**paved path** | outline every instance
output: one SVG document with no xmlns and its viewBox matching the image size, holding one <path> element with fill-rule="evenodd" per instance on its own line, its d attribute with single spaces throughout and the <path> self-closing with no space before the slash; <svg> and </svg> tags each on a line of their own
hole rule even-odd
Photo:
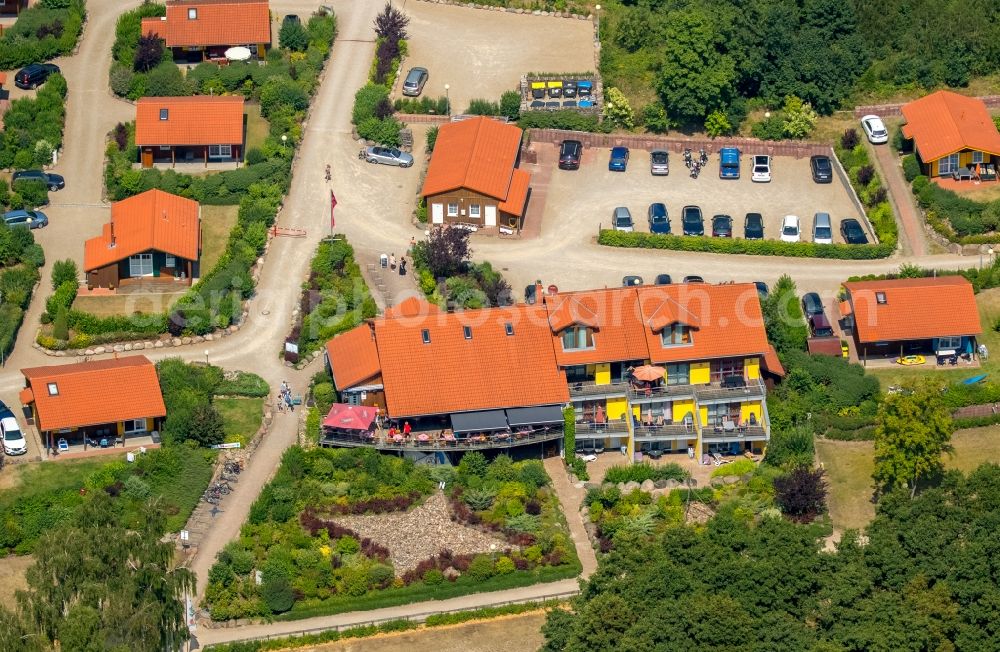
<svg viewBox="0 0 1000 652">
<path fill-rule="evenodd" d="M 582 577 L 586 580 L 597 568 L 597 561 L 595 552 L 584 527 L 581 512 L 581 505 L 586 493 L 585 489 L 570 484 L 568 475 L 561 457 L 551 457 L 544 460 L 545 468 L 553 482 L 553 486 L 559 499 L 570 530 L 572 539 L 582 566 Z"/>
<path fill-rule="evenodd" d="M 927 247 L 922 218 L 909 186 L 904 177 L 897 156 L 888 144 L 875 146 L 866 145 L 871 150 L 885 180 L 889 194 L 901 228 L 900 239 L 903 245 L 904 253 L 913 256 L 924 256 L 927 252 Z"/>
<path fill-rule="evenodd" d="M 310 618 L 306 619 L 232 628 L 198 629 L 195 635 L 200 646 L 255 638 L 280 636 L 310 630 L 322 630 L 346 627 L 380 621 L 451 611 L 478 609 L 483 607 L 521 602 L 539 601 L 554 597 L 562 597 L 577 592 L 579 588 L 577 580 L 569 579 L 559 581 L 488 593 L 473 594 L 445 600 L 423 602 L 393 607 Z"/>
</svg>

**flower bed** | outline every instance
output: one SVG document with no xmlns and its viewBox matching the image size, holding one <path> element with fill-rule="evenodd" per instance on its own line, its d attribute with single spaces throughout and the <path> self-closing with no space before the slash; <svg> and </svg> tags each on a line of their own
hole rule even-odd
<svg viewBox="0 0 1000 652">
<path fill-rule="evenodd" d="M 576 575 L 580 567 L 544 468 L 537 461 L 514 463 L 506 455 L 490 466 L 479 453 L 467 454 L 456 472 L 446 467 L 425 467 L 369 449 L 295 449 L 286 452 L 281 468 L 253 505 L 239 540 L 228 545 L 211 571 L 206 596 L 213 619 L 275 616 L 299 618 L 505 588 Z M 473 511 L 463 500 L 464 510 L 457 514 L 448 508 L 469 492 L 489 493 L 495 490 L 496 505 Z M 451 484 L 450 499 L 433 493 L 439 480 Z M 253 579 L 254 569 L 262 572 L 260 586 Z"/>
</svg>

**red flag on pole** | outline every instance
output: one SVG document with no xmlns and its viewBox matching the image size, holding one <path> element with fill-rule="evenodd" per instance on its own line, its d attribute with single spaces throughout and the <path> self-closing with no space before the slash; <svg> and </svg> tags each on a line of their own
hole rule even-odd
<svg viewBox="0 0 1000 652">
<path fill-rule="evenodd" d="M 330 215 L 331 232 L 335 227 L 334 210 L 337 204 L 336 198 L 332 189 L 331 189 L 330 193 L 331 205 L 331 217 Z"/>
</svg>

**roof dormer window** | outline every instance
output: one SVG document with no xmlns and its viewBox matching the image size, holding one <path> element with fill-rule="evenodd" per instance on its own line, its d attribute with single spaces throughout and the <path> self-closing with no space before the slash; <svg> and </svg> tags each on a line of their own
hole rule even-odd
<svg viewBox="0 0 1000 652">
<path fill-rule="evenodd" d="M 428 329 L 423 329 L 421 332 L 422 342 L 425 344 L 429 344 L 431 340 L 430 335 L 430 333 Z"/>
<path fill-rule="evenodd" d="M 573 326 L 564 330 L 562 336 L 563 351 L 581 350 L 594 348 L 594 330 L 588 327 L 580 326 Z"/>
<path fill-rule="evenodd" d="M 188 11 L 188 18 L 189 20 L 193 20 L 197 19 L 197 8 L 189 8 Z"/>
<path fill-rule="evenodd" d="M 675 323 L 665 327 L 661 332 L 661 344 L 665 347 L 684 345 L 688 345 L 692 343 L 692 330 L 689 326 L 679 323 Z"/>
<path fill-rule="evenodd" d="M 506 322 L 505 325 L 505 332 L 507 336 L 513 336 L 514 332 L 514 328 L 512 323 L 510 322 Z"/>
</svg>

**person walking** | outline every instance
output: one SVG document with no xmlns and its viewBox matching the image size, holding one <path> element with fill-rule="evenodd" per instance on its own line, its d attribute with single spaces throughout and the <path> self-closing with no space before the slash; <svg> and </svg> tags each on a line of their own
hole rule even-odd
<svg viewBox="0 0 1000 652">
<path fill-rule="evenodd" d="M 394 253 L 390 254 L 389 262 L 391 270 L 396 270 L 396 258 Z"/>
<path fill-rule="evenodd" d="M 326 164 L 325 171 L 325 179 L 328 183 L 331 179 L 331 168 L 329 164 Z"/>
<path fill-rule="evenodd" d="M 406 261 L 405 257 L 401 257 L 399 263 L 399 276 L 406 276 Z"/>
</svg>

